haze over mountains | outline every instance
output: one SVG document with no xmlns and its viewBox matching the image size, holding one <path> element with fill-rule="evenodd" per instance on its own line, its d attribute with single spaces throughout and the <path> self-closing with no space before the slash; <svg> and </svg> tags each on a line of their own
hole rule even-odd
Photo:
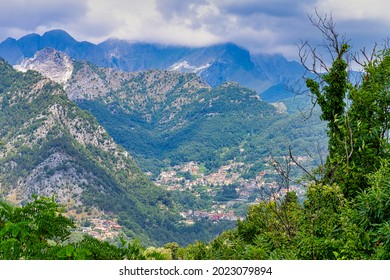
<svg viewBox="0 0 390 280">
<path fill-rule="evenodd" d="M 194 72 L 210 85 L 214 87 L 226 81 L 235 81 L 246 87 L 251 88 L 262 94 L 262 99 L 268 101 L 278 101 L 277 93 L 284 98 L 294 95 L 285 89 L 286 83 L 296 81 L 303 73 L 302 67 L 296 62 L 290 62 L 279 55 L 253 55 L 243 48 L 231 43 L 195 48 L 144 43 L 132 43 L 117 39 L 110 39 L 97 45 L 87 42 L 78 42 L 63 30 L 54 30 L 45 33 L 41 36 L 37 34 L 31 34 L 18 39 L 8 38 L 0 44 L 0 56 L 7 60 L 12 65 L 18 64 L 25 58 L 31 58 L 39 50 L 50 47 L 64 52 L 74 59 L 88 61 L 100 67 L 108 67 L 125 71 L 136 71 L 148 69 L 175 70 L 182 72 Z"/>
</svg>

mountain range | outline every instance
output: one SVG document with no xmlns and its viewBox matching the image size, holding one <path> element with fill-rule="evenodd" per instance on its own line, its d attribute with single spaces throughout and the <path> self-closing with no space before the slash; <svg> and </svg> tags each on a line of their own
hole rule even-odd
<svg viewBox="0 0 390 280">
<path fill-rule="evenodd" d="M 208 238 L 217 234 L 218 228 L 204 229 L 199 225 L 195 227 L 181 226 L 178 211 L 183 209 L 183 204 L 195 201 L 196 197 L 190 194 L 179 194 L 185 200 L 181 203 L 179 195 L 165 190 L 153 184 L 141 170 L 127 151 L 117 144 L 91 114 L 81 109 L 69 99 L 62 86 L 34 71 L 18 72 L 1 58 L 0 65 L 0 197 L 14 203 L 23 204 L 30 200 L 32 195 L 54 196 L 58 202 L 66 206 L 69 213 L 79 220 L 107 216 L 119 222 L 128 237 L 141 239 L 145 244 L 162 244 L 175 240 L 182 244 L 194 241 L 197 235 Z"/>
<path fill-rule="evenodd" d="M 125 41 L 109 40 L 98 45 L 86 42 L 78 42 L 64 31 L 56 30 L 41 35 L 31 34 L 17 40 L 9 38 L 0 44 L 0 52 L 13 66 L 1 59 L 0 68 L 0 193 L 6 200 L 24 204 L 32 194 L 56 195 L 77 218 L 92 219 L 94 215 L 108 215 L 119 222 L 128 237 L 137 238 L 148 244 L 162 244 L 174 240 L 184 245 L 197 239 L 210 239 L 232 222 L 213 225 L 211 220 L 184 225 L 178 211 L 199 210 L 214 207 L 215 193 L 228 193 L 212 187 L 202 194 L 190 188 L 177 191 L 169 191 L 152 183 L 169 168 L 197 163 L 206 174 L 184 174 L 194 179 L 230 165 L 243 165 L 245 170 L 239 176 L 253 179 L 269 165 L 266 159 L 270 153 L 280 157 L 287 154 L 289 144 L 297 156 L 317 152 L 316 142 L 325 142 L 325 125 L 316 118 L 304 120 L 297 108 L 310 106 L 310 100 L 303 97 L 292 97 L 285 89 L 285 81 L 296 78 L 301 67 L 278 56 L 253 56 L 247 51 L 233 44 L 229 44 L 200 48 L 177 47 L 148 44 L 131 44 Z M 239 83 L 253 83 L 245 88 Z M 185 183 L 184 176 L 176 181 Z M 313 114 L 318 116 L 319 111 L 314 109 Z M 277 102 L 271 104 L 264 99 Z"/>
<path fill-rule="evenodd" d="M 117 39 L 109 39 L 99 44 L 95 44 L 88 42 L 79 42 L 62 30 L 51 30 L 42 35 L 34 34 L 29 34 L 17 40 L 13 38 L 8 38 L 0 44 L 0 55 L 12 65 L 19 64 L 25 58 L 31 58 L 38 51 L 48 47 L 64 52 L 74 59 L 88 61 L 100 67 L 107 67 L 130 72 L 149 69 L 170 70 L 195 73 L 213 87 L 217 86 L 227 81 L 233 81 L 261 93 L 262 99 L 266 101 L 276 101 L 294 95 L 284 86 L 290 82 L 294 82 L 302 76 L 304 70 L 300 64 L 294 61 L 287 61 L 282 55 L 254 55 L 245 49 L 231 43 L 222 44 L 196 48 L 146 43 L 133 43 Z"/>
<path fill-rule="evenodd" d="M 216 87 L 212 87 L 195 74 L 163 70 L 149 70 L 134 72 L 128 72 L 99 67 L 86 61 L 74 61 L 66 54 L 51 48 L 47 48 L 37 52 L 33 58 L 26 59 L 14 68 L 24 71 L 35 70 L 49 78 L 62 84 L 68 97 L 77 103 L 79 107 L 90 111 L 105 128 L 113 138 L 135 157 L 138 163 L 145 172 L 152 172 L 156 177 L 162 168 L 168 166 L 162 162 L 168 162 L 171 166 L 192 161 L 205 164 L 208 169 L 218 168 L 230 160 L 239 160 L 252 163 L 260 162 L 271 152 L 279 155 L 285 153 L 286 145 L 291 144 L 301 155 L 314 135 L 321 138 L 321 124 L 310 121 L 304 121 L 300 113 L 287 113 L 287 108 L 281 109 L 280 104 L 270 104 L 261 100 L 256 92 L 232 82 L 226 82 Z M 272 145 L 266 139 L 274 138 Z M 290 111 L 292 101 L 287 102 Z"/>
</svg>

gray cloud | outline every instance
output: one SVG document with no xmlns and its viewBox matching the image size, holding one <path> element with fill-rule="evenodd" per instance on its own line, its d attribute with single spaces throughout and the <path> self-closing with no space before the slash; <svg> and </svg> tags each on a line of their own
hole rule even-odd
<svg viewBox="0 0 390 280">
<path fill-rule="evenodd" d="M 161 0 L 156 2 L 156 7 L 159 12 L 164 16 L 164 18 L 168 20 L 178 16 L 179 17 L 186 18 L 190 16 L 196 16 L 197 12 L 196 11 L 199 6 L 208 6 L 209 2 L 205 0 Z"/>
<path fill-rule="evenodd" d="M 188 0 L 163 0 L 158 2 L 157 9 L 161 14 L 163 19 L 170 23 L 185 26 L 190 29 L 198 29 L 205 30 L 211 34 L 218 37 L 223 41 L 232 41 L 255 52 L 282 52 L 291 57 L 297 53 L 297 49 L 295 45 L 299 40 L 299 35 L 308 33 L 302 30 L 308 28 L 307 10 L 309 6 L 314 3 L 314 0 L 294 1 L 296 0 L 274 0 L 270 1 L 252 0 L 204 0 L 200 1 Z"/>
<path fill-rule="evenodd" d="M 265 14 L 269 16 L 278 17 L 293 17 L 300 16 L 305 13 L 302 9 L 303 5 L 312 3 L 312 0 L 304 0 L 300 1 L 292 0 L 275 0 L 269 1 L 265 0 L 245 0 L 241 1 L 227 0 L 222 1 L 215 1 L 223 12 L 235 15 L 242 16 L 247 16 L 255 14 Z"/>
<path fill-rule="evenodd" d="M 376 0 L 376 9 L 361 0 L 348 0 L 344 1 L 330 0 L 304 0 L 300 1 L 292 0 L 206 0 L 199 1 L 188 0 L 164 0 L 157 3 L 158 10 L 166 21 L 172 23 L 184 26 L 191 29 L 202 29 L 226 41 L 231 41 L 248 48 L 254 52 L 264 52 L 271 53 L 280 52 L 291 58 L 296 58 L 298 50 L 296 45 L 302 40 L 308 39 L 314 44 L 320 43 L 321 35 L 319 31 L 311 25 L 308 16 L 315 14 L 315 7 L 322 15 L 333 13 L 336 24 L 336 31 L 347 34 L 356 49 L 371 45 L 375 42 L 380 41 L 388 36 L 389 23 L 381 9 L 385 9 L 388 5 Z"/>
<path fill-rule="evenodd" d="M 87 7 L 85 2 L 77 0 L 59 0 L 55 1 L 51 0 L 37 0 L 33 1 L 19 0 L 13 0 L 1 5 L 1 11 L 0 24 L 2 28 L 7 28 L 32 30 L 42 25 L 48 25 L 54 23 L 62 23 L 76 20 L 80 17 L 85 14 Z"/>
<path fill-rule="evenodd" d="M 198 29 L 209 25 L 213 23 L 220 23 L 221 19 L 220 15 L 214 13 L 217 11 L 213 9 L 213 3 L 207 0 L 161 0 L 156 2 L 156 10 L 161 14 L 163 19 L 167 22 L 181 25 L 193 29 Z"/>
<path fill-rule="evenodd" d="M 338 32 L 345 33 L 357 49 L 382 40 L 388 37 L 390 21 L 386 12 L 390 6 L 386 1 L 374 0 L 375 5 L 371 5 L 363 0 L 241 0 L 111 0 L 35 0 L 32 4 L 25 0 L 13 0 L 2 4 L 0 22 L 0 40 L 4 40 L 6 36 L 16 37 L 33 32 L 42 33 L 50 29 L 59 28 L 64 29 L 78 40 L 88 40 L 97 43 L 111 36 L 134 41 L 142 41 L 172 44 L 192 45 L 197 46 L 230 41 L 247 48 L 252 52 L 281 53 L 290 58 L 296 58 L 298 52 L 296 45 L 301 40 L 308 39 L 315 44 L 320 41 L 320 32 L 310 25 L 307 14 L 313 14 L 317 6 L 320 13 L 333 13 Z"/>
</svg>

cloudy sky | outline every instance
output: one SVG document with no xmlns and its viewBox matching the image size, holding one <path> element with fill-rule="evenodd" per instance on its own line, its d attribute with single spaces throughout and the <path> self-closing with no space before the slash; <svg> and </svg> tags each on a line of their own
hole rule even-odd
<svg viewBox="0 0 390 280">
<path fill-rule="evenodd" d="M 309 23 L 308 15 L 313 15 L 316 9 L 321 15 L 332 14 L 338 32 L 345 33 L 354 47 L 370 46 L 374 42 L 381 43 L 390 36 L 390 1 L 386 0 L 108 0 L 0 0 L 0 42 L 9 37 L 17 38 L 33 32 L 40 34 L 52 29 L 64 29 L 77 40 L 98 43 L 112 37 L 129 40 L 193 46 L 201 46 L 230 41 L 242 46 L 255 53 L 280 53 L 293 60 L 297 55 L 297 44 L 302 40 L 319 41 L 319 32 Z"/>
</svg>

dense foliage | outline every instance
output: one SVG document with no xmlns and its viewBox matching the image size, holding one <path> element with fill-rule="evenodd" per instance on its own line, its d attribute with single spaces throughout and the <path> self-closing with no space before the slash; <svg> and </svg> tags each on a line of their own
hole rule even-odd
<svg viewBox="0 0 390 280">
<path fill-rule="evenodd" d="M 181 257 L 185 259 L 390 259 L 390 252 L 390 214 L 390 184 L 388 175 L 390 171 L 389 161 L 384 161 L 381 166 L 376 172 L 369 175 L 370 186 L 366 191 L 359 193 L 354 200 L 346 199 L 341 190 L 336 184 L 331 185 L 315 184 L 307 188 L 307 196 L 304 204 L 299 204 L 295 193 L 288 193 L 280 203 L 274 201 L 264 202 L 251 206 L 247 212 L 246 220 L 240 221 L 234 230 L 226 231 L 208 244 L 200 242 L 191 245 L 181 250 Z"/>
<path fill-rule="evenodd" d="M 159 250 L 151 248 L 147 250 L 140 245 L 138 241 L 128 242 L 121 239 L 121 245 L 114 245 L 85 235 L 81 241 L 75 242 L 70 242 L 71 229 L 75 227 L 73 222 L 68 218 L 63 215 L 64 210 L 52 199 L 45 198 L 43 197 L 39 198 L 35 196 L 33 201 L 21 207 L 15 207 L 4 202 L 0 202 L 0 259 L 47 260 L 83 260 L 87 259 L 100 260 L 112 260 L 125 259 L 129 260 L 162 259 L 167 259 L 171 258 L 171 251 L 167 249 L 165 250 Z"/>
<path fill-rule="evenodd" d="M 348 80 L 347 63 L 344 57 L 348 51 L 349 45 L 341 44 L 336 47 L 337 55 L 328 73 L 318 76 L 319 80 L 308 79 L 307 84 L 322 110 L 321 118 L 328 122 L 329 154 L 324 165 L 317 168 L 315 176 L 309 177 L 313 180 L 307 188 L 304 203 L 299 203 L 295 192 L 289 192 L 281 199 L 265 201 L 250 207 L 244 221 L 239 221 L 237 228 L 225 232 L 209 244 L 200 242 L 190 245 L 182 251 L 182 257 L 188 259 L 390 259 L 390 156 L 388 135 L 390 111 L 389 87 L 390 77 L 390 55 L 388 50 L 374 54 L 373 59 L 364 64 L 363 81 L 354 87 Z"/>
</svg>

